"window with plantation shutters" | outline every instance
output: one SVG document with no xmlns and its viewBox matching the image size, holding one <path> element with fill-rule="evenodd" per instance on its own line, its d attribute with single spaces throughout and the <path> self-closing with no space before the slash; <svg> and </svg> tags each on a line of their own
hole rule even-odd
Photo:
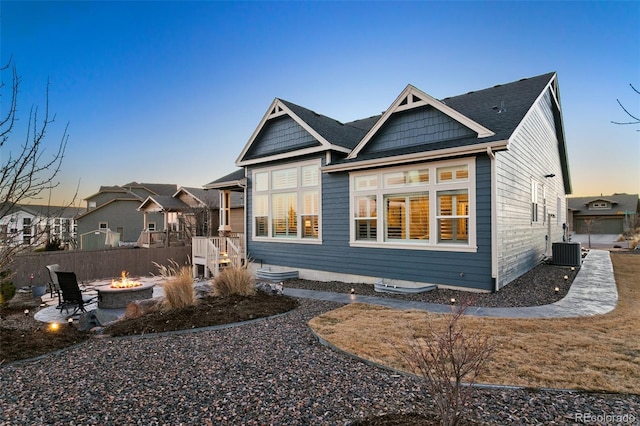
<svg viewBox="0 0 640 426">
<path fill-rule="evenodd" d="M 263 194 L 261 195 L 254 195 L 254 217 L 255 235 L 264 237 L 268 236 L 268 195 Z"/>
<path fill-rule="evenodd" d="M 377 241 L 377 213 L 376 196 L 374 195 L 357 197 L 355 201 L 356 205 L 354 223 L 355 221 L 355 240 L 366 240 Z"/>
<path fill-rule="evenodd" d="M 466 190 L 457 190 L 455 191 L 446 191 L 438 192 L 438 214 L 437 218 L 438 226 L 438 242 L 461 243 L 468 243 L 469 198 Z"/>
<path fill-rule="evenodd" d="M 354 245 L 418 249 L 475 250 L 475 158 L 461 161 L 448 161 L 389 168 L 374 172 L 352 172 L 350 181 L 352 225 L 350 243 Z"/>
<path fill-rule="evenodd" d="M 301 217 L 302 225 L 302 238 L 318 238 L 319 208 L 318 203 L 319 195 L 317 191 L 305 191 L 303 194 L 302 213 Z"/>
<path fill-rule="evenodd" d="M 271 176 L 272 176 L 271 187 L 272 190 L 276 190 L 296 188 L 297 186 L 297 168 L 287 168 L 289 169 L 277 170 L 272 171 Z"/>
<path fill-rule="evenodd" d="M 263 239 L 263 238 L 293 242 L 319 242 L 321 232 L 320 205 L 320 160 L 253 171 L 254 180 L 253 192 L 253 221 L 254 225 L 253 238 Z"/>
</svg>

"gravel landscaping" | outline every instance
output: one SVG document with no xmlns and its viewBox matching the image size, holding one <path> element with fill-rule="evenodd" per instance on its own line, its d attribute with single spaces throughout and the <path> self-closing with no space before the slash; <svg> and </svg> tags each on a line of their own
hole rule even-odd
<svg viewBox="0 0 640 426">
<path fill-rule="evenodd" d="M 144 337 L 94 338 L 65 350 L 39 359 L 0 365 L 0 425 L 39 425 L 39 424 L 126 425 L 346 425 L 387 413 L 419 413 L 430 409 L 430 397 L 423 390 L 419 379 L 358 361 L 321 345 L 308 329 L 307 321 L 342 304 L 300 299 L 300 307 L 283 315 L 236 327 L 172 335 L 148 335 Z M 638 424 L 640 418 L 640 396 L 492 387 L 479 388 L 471 408 L 475 424 Z M 547 304 L 563 296 L 549 290 L 549 286 L 564 285 L 563 276 L 575 271 L 545 264 L 520 284 L 514 283 L 495 295 L 479 295 L 474 301 L 477 306 L 522 306 L 522 304 Z M 419 295 L 393 295 L 374 292 L 370 286 L 302 281 L 284 283 L 292 287 L 347 292 L 354 287 L 357 293 L 445 303 L 452 296 L 461 297 L 462 293 L 440 290 Z M 511 285 L 528 285 L 527 291 L 510 291 Z M 565 294 L 573 277 L 567 280 Z"/>
<path fill-rule="evenodd" d="M 467 299 L 471 306 L 494 307 L 513 307 L 538 306 L 553 303 L 563 298 L 567 293 L 573 280 L 578 272 L 579 268 L 542 263 L 532 270 L 513 281 L 495 293 L 476 293 L 447 289 L 438 289 L 421 293 L 405 294 L 398 294 L 375 291 L 372 284 L 349 284 L 341 282 L 321 282 L 305 280 L 291 280 L 284 283 L 286 287 L 344 293 L 348 293 L 353 289 L 356 294 L 369 296 L 386 297 L 423 302 L 446 304 L 454 297 L 459 303 Z M 559 291 L 554 291 L 557 286 Z"/>
<path fill-rule="evenodd" d="M 319 344 L 305 325 L 311 318 L 340 306 L 334 303 L 302 300 L 299 308 L 285 315 L 233 328 L 168 336 L 93 339 L 70 349 L 38 360 L 14 363 L 1 367 L 0 388 L 0 424 L 14 425 L 61 424 L 113 425 L 132 424 L 157 425 L 195 424 L 252 425 L 279 424 L 345 425 L 362 418 L 390 412 L 415 412 L 429 406 L 429 398 L 422 392 L 419 380 L 354 360 Z M 474 402 L 474 420 L 497 424 L 571 424 L 576 413 L 640 415 L 640 398 L 636 396 L 539 391 L 498 388 L 480 390 Z"/>
</svg>

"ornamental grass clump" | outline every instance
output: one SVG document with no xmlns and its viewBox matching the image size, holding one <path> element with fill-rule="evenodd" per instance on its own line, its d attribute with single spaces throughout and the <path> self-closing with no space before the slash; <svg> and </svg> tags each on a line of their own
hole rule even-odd
<svg viewBox="0 0 640 426">
<path fill-rule="evenodd" d="M 177 309 L 189 306 L 195 305 L 197 300 L 195 294 L 191 269 L 189 266 L 175 267 L 175 264 L 171 271 L 172 275 L 165 275 L 168 279 L 163 285 L 165 296 L 163 304 L 164 309 Z"/>
<path fill-rule="evenodd" d="M 231 267 L 224 268 L 219 275 L 214 278 L 212 282 L 213 288 L 212 295 L 221 297 L 233 295 L 248 296 L 254 295 L 256 291 L 253 278 L 249 271 L 244 267 Z"/>
</svg>

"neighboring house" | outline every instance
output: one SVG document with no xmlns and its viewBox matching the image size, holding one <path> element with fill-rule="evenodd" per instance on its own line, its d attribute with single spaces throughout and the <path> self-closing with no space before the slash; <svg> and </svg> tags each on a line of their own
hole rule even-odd
<svg viewBox="0 0 640 426">
<path fill-rule="evenodd" d="M 41 246 L 50 241 L 57 240 L 66 248 L 75 248 L 76 228 L 75 218 L 83 209 L 71 207 L 23 204 L 12 205 L 5 203 L 0 208 L 2 215 L 0 219 L 0 245 L 10 245 L 15 246 L 20 245 Z"/>
<path fill-rule="evenodd" d="M 617 235 L 631 232 L 635 226 L 638 226 L 638 218 L 640 214 L 640 203 L 638 194 L 614 194 L 605 196 L 572 197 L 567 199 L 569 222 L 572 232 L 579 234 L 608 234 Z"/>
<path fill-rule="evenodd" d="M 149 195 L 137 209 L 144 214 L 144 224 L 148 223 L 150 214 L 154 212 L 163 214 L 163 226 L 164 232 L 159 231 L 155 232 L 143 231 L 142 240 L 140 245 L 144 247 L 164 246 L 168 240 L 170 245 L 183 245 L 196 236 L 211 236 L 219 234 L 220 216 L 220 192 L 216 190 L 208 190 L 200 188 L 194 188 L 180 187 L 176 193 L 170 196 L 166 195 Z M 234 193 L 230 199 L 229 210 L 234 215 L 243 218 L 244 205 L 242 193 Z"/>
<path fill-rule="evenodd" d="M 149 213 L 147 223 L 144 222 L 144 216 L 138 211 L 138 207 L 147 197 L 152 196 L 173 195 L 177 190 L 177 184 L 153 184 L 132 182 L 121 186 L 101 186 L 98 192 L 86 198 L 87 210 L 76 218 L 80 249 L 90 249 L 103 248 L 109 246 L 109 241 L 116 241 L 106 233 L 105 243 L 97 247 L 93 242 L 89 245 L 81 243 L 84 235 L 88 242 L 97 231 L 104 233 L 108 230 L 119 233 L 119 243 L 130 244 L 136 243 L 143 230 L 158 231 L 163 231 L 164 219 L 162 213 Z"/>
<path fill-rule="evenodd" d="M 566 196 L 571 190 L 557 76 L 551 73 L 439 100 L 409 84 L 383 114 L 346 124 L 277 98 L 272 102 L 235 163 L 244 169 L 244 180 L 228 181 L 246 193 L 246 256 L 274 271 L 298 271 L 301 278 L 373 283 L 377 281 L 408 287 L 420 287 L 429 284 L 494 292 L 537 265 L 546 256 L 551 256 L 551 243 L 563 241 L 566 218 Z M 214 186 L 221 189 L 225 184 L 218 178 Z"/>
</svg>

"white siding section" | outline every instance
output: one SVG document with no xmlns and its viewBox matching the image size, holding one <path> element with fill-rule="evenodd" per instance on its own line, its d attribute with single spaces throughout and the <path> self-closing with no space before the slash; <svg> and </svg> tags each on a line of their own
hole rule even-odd
<svg viewBox="0 0 640 426">
<path fill-rule="evenodd" d="M 562 224 L 566 222 L 566 199 L 564 190 L 558 144 L 553 117 L 549 112 L 553 107 L 548 90 L 531 109 L 518 129 L 511 138 L 508 150 L 496 153 L 496 207 L 497 225 L 498 287 L 502 287 L 538 264 L 545 256 L 551 254 L 551 243 L 563 240 Z M 532 222 L 531 192 L 532 182 L 538 182 L 538 222 Z M 547 216 L 551 214 L 556 217 L 558 211 L 563 213 L 561 218 Z M 552 233 L 547 240 L 549 229 Z M 551 174 L 555 177 L 545 177 Z"/>
</svg>

